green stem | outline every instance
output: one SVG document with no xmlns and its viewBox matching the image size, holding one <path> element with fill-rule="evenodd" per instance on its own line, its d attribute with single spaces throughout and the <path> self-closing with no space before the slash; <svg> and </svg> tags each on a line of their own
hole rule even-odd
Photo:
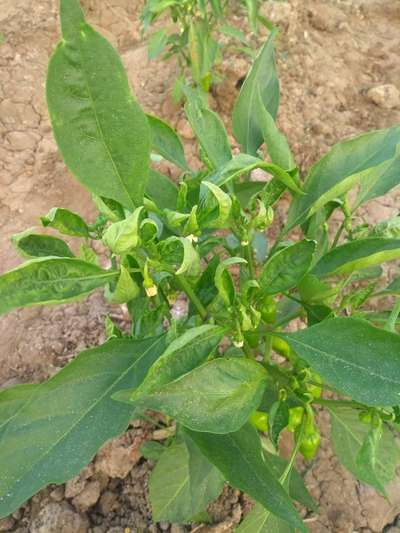
<svg viewBox="0 0 400 533">
<path fill-rule="evenodd" d="M 307 420 L 307 415 L 303 415 L 303 416 L 298 436 L 296 443 L 290 457 L 288 464 L 279 480 L 282 485 L 284 484 L 292 469 L 302 441 L 305 428 Z"/>
<path fill-rule="evenodd" d="M 248 264 L 249 274 L 251 279 L 255 279 L 255 270 L 253 256 L 253 252 L 251 247 L 251 243 L 248 243 L 248 244 L 244 246 L 243 254 L 248 262 Z"/>
<path fill-rule="evenodd" d="M 205 321 L 207 317 L 207 311 L 199 299 L 194 292 L 191 286 L 183 276 L 180 275 L 175 278 L 178 284 L 183 291 L 187 296 L 196 309 L 203 321 Z"/>
<path fill-rule="evenodd" d="M 396 333 L 396 324 L 398 317 L 400 313 L 400 299 L 398 299 L 384 327 L 386 330 L 391 332 Z"/>
<path fill-rule="evenodd" d="M 337 245 L 341 235 L 345 227 L 346 219 L 345 219 L 340 226 L 335 236 L 332 244 L 331 249 L 335 248 Z"/>
<path fill-rule="evenodd" d="M 337 400 L 329 399 L 331 400 L 320 398 L 314 398 L 312 402 L 323 406 L 329 407 L 329 405 L 341 407 L 363 408 L 365 408 L 363 405 L 354 401 L 348 400 Z"/>
</svg>

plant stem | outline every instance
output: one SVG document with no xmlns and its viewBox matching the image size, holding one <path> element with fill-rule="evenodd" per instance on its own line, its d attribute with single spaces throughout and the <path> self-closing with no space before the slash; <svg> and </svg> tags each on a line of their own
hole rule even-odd
<svg viewBox="0 0 400 533">
<path fill-rule="evenodd" d="M 339 406 L 348 407 L 359 408 L 363 408 L 365 407 L 361 404 L 354 401 L 348 400 L 331 400 L 320 398 L 314 398 L 312 402 L 320 405 L 329 407 L 329 405 L 336 406 L 341 407 Z"/>
<path fill-rule="evenodd" d="M 391 332 L 396 333 L 396 324 L 398 317 L 400 313 L 400 299 L 398 299 L 384 327 L 385 327 L 386 330 Z"/>
<path fill-rule="evenodd" d="M 253 252 L 251 247 L 251 243 L 249 243 L 243 247 L 245 249 L 243 250 L 246 260 L 248 261 L 248 265 L 249 273 L 251 279 L 255 279 L 255 271 L 253 257 Z"/>
<path fill-rule="evenodd" d="M 194 292 L 191 286 L 183 276 L 180 275 L 175 278 L 178 284 L 183 291 L 187 296 L 196 309 L 203 321 L 205 321 L 207 317 L 207 311 L 199 299 Z"/>
<path fill-rule="evenodd" d="M 341 235 L 345 227 L 346 219 L 345 219 L 340 226 L 335 236 L 332 244 L 331 249 L 335 248 L 337 245 Z"/>
</svg>

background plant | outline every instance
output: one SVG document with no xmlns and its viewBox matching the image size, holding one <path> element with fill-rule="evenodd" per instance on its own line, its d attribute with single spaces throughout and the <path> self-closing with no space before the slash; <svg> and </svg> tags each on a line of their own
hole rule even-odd
<svg viewBox="0 0 400 533">
<path fill-rule="evenodd" d="M 174 93 L 177 98 L 182 97 L 180 86 L 189 70 L 191 80 L 194 85 L 208 92 L 212 84 L 219 80 L 215 67 L 221 60 L 222 43 L 220 38 L 224 36 L 234 40 L 242 52 L 254 55 L 248 36 L 241 30 L 233 25 L 227 24 L 226 20 L 232 9 L 240 8 L 246 10 L 251 31 L 255 34 L 259 22 L 270 27 L 269 21 L 259 13 L 259 0 L 253 0 L 232 1 L 222 0 L 147 0 L 142 15 L 143 29 L 146 33 L 157 19 L 165 15 L 172 21 L 171 25 L 152 32 L 149 39 L 149 57 L 153 59 L 161 54 L 166 59 L 176 55 L 180 67 L 181 75 L 175 84 Z"/>
<path fill-rule="evenodd" d="M 142 453 L 158 461 L 149 484 L 154 521 L 190 522 L 203 519 L 207 504 L 219 494 L 225 481 L 248 493 L 258 503 L 239 527 L 240 531 L 307 530 L 292 503 L 292 498 L 312 510 L 316 508 L 293 465 L 298 452 L 312 460 L 321 441 L 315 411 L 322 407 L 331 414 L 333 446 L 344 465 L 360 479 L 385 494 L 385 486 L 394 476 L 399 454 L 394 436 L 398 428 L 400 341 L 396 330 L 400 305 L 391 298 L 400 294 L 398 277 L 385 287 L 380 281 L 382 263 L 400 257 L 397 218 L 374 226 L 358 223 L 357 210 L 364 202 L 386 193 L 399 183 L 399 127 L 372 132 L 338 143 L 301 179 L 287 142 L 275 123 L 279 100 L 272 32 L 243 84 L 233 111 L 233 131 L 242 151 L 233 157 L 223 123 L 194 90 L 185 89 L 187 117 L 199 141 L 203 169 L 194 173 L 187 164 L 179 136 L 159 118 L 145 115 L 131 94 L 125 73 L 114 49 L 85 22 L 77 0 L 61 0 L 62 39 L 49 64 L 47 97 L 54 133 L 64 160 L 75 176 L 91 191 L 100 215 L 91 225 L 67 209 L 54 208 L 40 220 L 44 226 L 81 240 L 80 254 L 76 255 L 62 238 L 29 230 L 12 238 L 15 246 L 28 261 L 0 277 L 0 312 L 22 306 L 72 301 L 102 286 L 110 303 L 127 305 L 133 320 L 129 336 L 107 318 L 108 342 L 81 354 L 53 378 L 39 385 L 22 385 L 0 391 L 0 516 L 8 515 L 45 484 L 71 479 L 108 439 L 124 431 L 132 418 L 144 416 L 149 409 L 163 412 L 172 437 L 162 445 L 147 442 Z M 285 191 L 292 196 L 286 223 L 270 248 L 263 232 L 272 224 L 275 205 Z M 182 172 L 178 186 L 149 166 L 151 150 L 175 164 Z M 184 292 L 191 303 L 185 318 L 174 321 L 170 311 L 177 293 Z M 281 432 L 293 431 L 295 444 L 289 462 L 278 456 Z M 105 268 L 91 245 L 100 240 L 108 251 L 110 261 Z M 247 179 L 254 168 L 262 168 L 271 176 L 268 182 L 253 182 Z M 332 213 L 341 212 L 344 220 L 332 238 Z M 375 312 L 371 303 L 376 297 L 385 298 L 385 310 Z"/>
</svg>

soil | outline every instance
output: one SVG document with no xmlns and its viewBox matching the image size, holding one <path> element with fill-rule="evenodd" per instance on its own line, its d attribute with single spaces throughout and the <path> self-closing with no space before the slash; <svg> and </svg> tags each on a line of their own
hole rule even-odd
<svg viewBox="0 0 400 533">
<path fill-rule="evenodd" d="M 263 12 L 281 28 L 277 54 L 282 93 L 279 123 L 288 137 L 301 169 L 306 169 L 337 140 L 362 131 L 400 124 L 400 3 L 392 0 L 325 1 L 309 0 L 263 1 Z M 54 206 L 68 207 L 89 218 L 95 216 L 89 195 L 69 174 L 59 156 L 51 134 L 44 96 L 45 73 L 49 56 L 58 38 L 57 0 L 0 0 L 0 32 L 5 36 L 0 51 L 0 260 L 2 272 L 20 263 L 8 240 L 12 234 L 38 224 L 38 218 Z M 145 438 L 163 438 L 152 427 L 136 422 L 126 434 L 106 446 L 93 462 L 75 479 L 63 486 L 46 488 L 12 516 L 0 521 L 0 531 L 43 533 L 116 533 L 169 531 L 176 533 L 190 530 L 182 526 L 152 523 L 146 495 L 147 480 L 152 464 L 140 457 L 139 445 Z M 94 294 L 87 301 L 58 307 L 36 308 L 13 312 L 0 320 L 1 353 L 0 386 L 42 380 L 54 374 L 81 350 L 104 341 L 104 316 L 111 311 L 99 294 Z M 329 421 L 321 414 L 324 435 L 322 447 L 315 461 L 303 468 L 308 487 L 320 504 L 320 515 L 308 518 L 312 533 L 337 533 L 397 531 L 396 517 L 400 512 L 400 479 L 393 482 L 391 503 L 376 495 L 374 491 L 354 480 L 339 464 L 328 445 Z M 150 62 L 140 34 L 139 19 L 142 3 L 134 0 L 87 0 L 83 2 L 89 20 L 121 51 L 135 94 L 145 110 L 159 115 L 176 127 L 184 139 L 188 159 L 196 164 L 196 152 L 192 134 L 179 107 L 173 104 L 168 92 L 178 72 L 174 63 Z M 231 108 L 249 64 L 248 58 L 228 56 L 221 66 L 225 80 L 213 92 L 211 103 L 222 115 L 228 127 Z M 227 489 L 210 511 L 217 525 L 197 527 L 196 531 L 232 531 L 250 505 L 239 492 Z M 398 214 L 399 190 L 370 204 L 362 214 L 372 222 Z M 122 311 L 115 319 L 123 323 L 125 318 Z M 283 201 L 279 215 L 284 216 L 286 205 Z"/>
</svg>

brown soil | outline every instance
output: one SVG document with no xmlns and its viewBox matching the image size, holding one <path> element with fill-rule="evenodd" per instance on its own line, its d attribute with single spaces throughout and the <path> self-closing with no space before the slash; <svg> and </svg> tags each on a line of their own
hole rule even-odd
<svg viewBox="0 0 400 533">
<path fill-rule="evenodd" d="M 391 0 L 335 1 L 291 0 L 287 2 L 264 2 L 263 13 L 276 22 L 282 31 L 278 46 L 278 60 L 282 91 L 280 125 L 287 135 L 302 168 L 307 168 L 338 139 L 366 130 L 400 124 L 400 98 L 380 86 L 390 84 L 400 89 L 400 4 Z M 56 0 L 0 0 L 0 31 L 6 39 L 0 46 L 0 251 L 1 272 L 11 268 L 20 262 L 8 242 L 11 234 L 38 224 L 38 218 L 54 206 L 68 207 L 90 218 L 94 215 L 89 195 L 69 175 L 60 159 L 51 134 L 44 98 L 44 85 L 47 60 L 58 37 Z M 0 531 L 45 533 L 170 531 L 176 533 L 186 531 L 184 527 L 165 524 L 153 525 L 146 498 L 146 483 L 151 464 L 141 459 L 137 451 L 141 441 L 153 434 L 153 429 L 139 423 L 125 435 L 108 446 L 78 478 L 64 486 L 45 489 L 11 517 L 0 522 Z M 104 339 L 103 318 L 110 311 L 98 293 L 85 302 L 54 308 L 36 308 L 14 312 L 0 320 L 1 353 L 0 386 L 46 379 L 85 347 L 100 343 Z M 195 161 L 196 155 L 192 135 L 180 109 L 172 103 L 168 93 L 176 74 L 175 63 L 148 62 L 145 45 L 141 42 L 138 19 L 142 3 L 134 0 L 85 0 L 84 4 L 88 17 L 121 51 L 136 95 L 146 110 L 160 115 L 176 127 L 184 139 L 189 160 Z M 400 510 L 399 481 L 394 482 L 391 505 L 356 481 L 341 467 L 324 437 L 322 449 L 305 473 L 308 486 L 320 504 L 320 515 L 309 522 L 313 533 L 381 532 L 385 526 L 392 524 Z M 229 56 L 221 66 L 226 80 L 218 86 L 211 104 L 221 112 L 227 124 L 239 81 L 247 71 L 248 59 Z M 231 531 L 248 505 L 238 491 L 227 490 L 211 511 L 220 531 Z M 364 214 L 373 222 L 397 213 L 399 190 L 369 205 Z M 129 470 L 122 468 L 128 457 L 131 462 Z M 326 435 L 329 422 L 322 416 Z M 282 216 L 286 208 L 283 203 L 280 210 Z"/>
</svg>

